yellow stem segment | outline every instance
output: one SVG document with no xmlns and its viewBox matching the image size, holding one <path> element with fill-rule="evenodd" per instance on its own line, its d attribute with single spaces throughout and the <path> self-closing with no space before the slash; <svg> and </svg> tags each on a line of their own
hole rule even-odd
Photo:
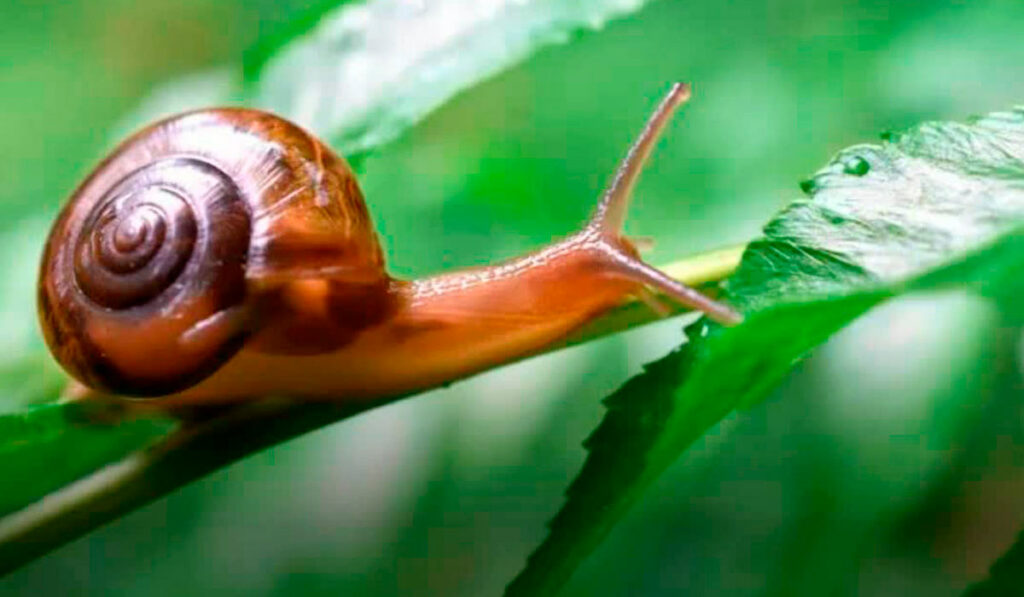
<svg viewBox="0 0 1024 597">
<path fill-rule="evenodd" d="M 544 352 L 573 345 L 657 321 L 665 317 L 682 313 L 687 310 L 674 301 L 657 301 L 661 309 L 655 310 L 652 306 L 637 298 L 631 298 L 619 307 L 578 330 L 562 341 L 546 348 Z M 730 276 L 738 266 L 746 246 L 738 245 L 691 256 L 658 268 L 674 279 L 689 286 L 697 287 L 721 281 Z M 660 295 L 654 295 L 655 302 Z"/>
</svg>

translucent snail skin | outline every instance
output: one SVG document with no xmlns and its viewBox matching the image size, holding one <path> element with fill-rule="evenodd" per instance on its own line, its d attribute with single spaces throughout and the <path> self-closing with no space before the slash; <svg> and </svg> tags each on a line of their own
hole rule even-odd
<svg viewBox="0 0 1024 597">
<path fill-rule="evenodd" d="M 53 226 L 43 256 L 38 291 L 39 314 L 47 344 L 65 370 L 94 394 L 152 398 L 171 404 L 201 404 L 275 395 L 344 401 L 392 396 L 456 379 L 540 350 L 632 296 L 655 290 L 726 325 L 740 321 L 739 313 L 676 281 L 641 260 L 634 245 L 620 234 L 629 198 L 647 156 L 676 108 L 690 96 L 689 86 L 676 83 L 653 114 L 585 227 L 567 238 L 509 262 L 411 281 L 398 280 L 387 274 L 382 252 L 355 176 L 347 163 L 305 130 L 271 113 L 242 109 L 213 109 L 184 114 L 153 124 L 126 140 L 78 187 Z"/>
</svg>

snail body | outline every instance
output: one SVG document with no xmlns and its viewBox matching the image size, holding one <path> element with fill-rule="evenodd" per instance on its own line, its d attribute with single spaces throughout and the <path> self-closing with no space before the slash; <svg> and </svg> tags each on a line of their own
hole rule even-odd
<svg viewBox="0 0 1024 597">
<path fill-rule="evenodd" d="M 589 222 L 581 231 L 544 249 L 505 263 L 414 281 L 395 280 L 387 273 L 382 252 L 355 176 L 345 161 L 300 127 L 270 113 L 241 109 L 218 109 L 189 113 L 156 123 L 126 140 L 76 190 L 54 224 L 43 255 L 38 295 L 40 319 L 47 343 L 60 365 L 95 394 L 162 398 L 170 402 L 198 403 L 272 395 L 330 399 L 354 399 L 390 396 L 461 377 L 539 349 L 618 304 L 626 296 L 653 287 L 726 323 L 738 320 L 736 312 L 672 280 L 641 261 L 634 247 L 620 233 L 628 198 L 646 156 L 674 109 L 688 97 L 688 87 L 676 84 L 652 118 Z"/>
</svg>

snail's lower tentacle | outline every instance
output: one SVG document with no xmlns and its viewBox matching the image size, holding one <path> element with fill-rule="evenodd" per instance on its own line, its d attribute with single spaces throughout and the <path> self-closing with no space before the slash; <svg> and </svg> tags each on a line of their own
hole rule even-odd
<svg viewBox="0 0 1024 597">
<path fill-rule="evenodd" d="M 609 252 L 609 266 L 620 275 L 651 288 L 655 289 L 684 306 L 704 312 L 715 321 L 727 325 L 739 324 L 743 319 L 741 314 L 724 303 L 712 299 L 700 292 L 672 278 L 660 270 L 623 251 Z"/>
</svg>

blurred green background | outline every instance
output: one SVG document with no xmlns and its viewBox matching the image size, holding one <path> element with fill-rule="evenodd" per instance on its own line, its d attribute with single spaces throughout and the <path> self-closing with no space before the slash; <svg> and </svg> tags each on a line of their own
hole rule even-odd
<svg viewBox="0 0 1024 597">
<path fill-rule="evenodd" d="M 641 184 L 628 231 L 656 239 L 655 263 L 751 238 L 774 211 L 798 195 L 797 185 L 839 149 L 927 119 L 961 119 L 1024 102 L 1024 3 L 1017 1 L 663 1 L 564 46 L 545 49 L 521 66 L 461 95 L 407 135 L 362 164 L 362 183 L 396 274 L 414 275 L 511 256 L 569 231 L 581 221 L 668 81 L 693 81 L 696 96 L 661 144 Z M 663 477 L 572 580 L 567 595 L 955 595 L 1009 546 L 1024 520 L 1024 416 L 1018 351 L 1022 338 L 987 303 L 956 293 L 898 300 L 853 325 L 803 364 L 769 402 L 725 420 Z M 599 401 L 647 362 L 680 343 L 682 321 L 674 320 L 506 368 L 363 415 L 254 456 L 52 553 L 0 582 L 0 594 L 121 595 L 485 595 L 498 593 L 539 541 L 585 455 L 580 443 L 603 415 Z M 245 48 L 324 0 L 185 0 L 176 3 L 133 0 L 4 0 L 0 22 L 0 251 L 10 262 L 0 285 L 0 346 L 7 355 L 39 342 L 31 310 L 36 260 L 49 217 L 112 143 L 111 133 L 156 84 L 200 69 L 238 63 Z"/>
</svg>

